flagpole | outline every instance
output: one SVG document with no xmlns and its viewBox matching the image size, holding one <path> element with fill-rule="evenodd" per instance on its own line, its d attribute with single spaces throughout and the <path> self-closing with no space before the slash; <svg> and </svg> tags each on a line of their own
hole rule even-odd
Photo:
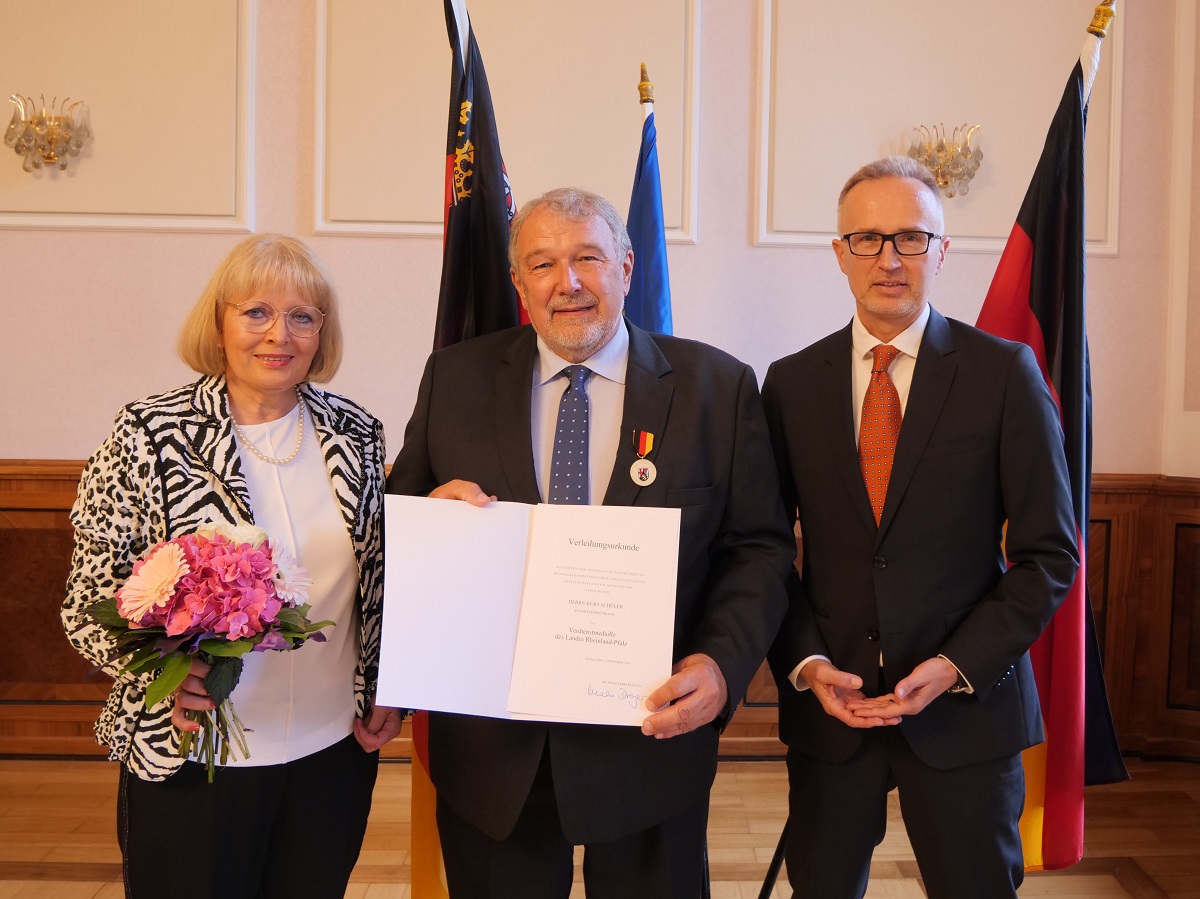
<svg viewBox="0 0 1200 899">
<path fill-rule="evenodd" d="M 646 64 L 643 62 L 640 67 L 640 81 L 638 85 L 640 101 L 643 109 L 643 120 L 648 119 L 654 112 L 654 91 L 653 84 L 649 81 Z"/>
<path fill-rule="evenodd" d="M 1100 43 L 1105 36 L 1115 14 L 1115 0 L 1105 0 L 1095 8 L 1093 20 L 1088 27 L 1083 50 L 1080 59 L 1083 75 L 1083 98 L 1085 104 L 1089 101 L 1100 59 Z"/>
<path fill-rule="evenodd" d="M 458 53 L 460 58 L 465 59 L 467 52 L 467 42 L 470 26 L 469 17 L 466 6 L 466 0 L 449 0 L 453 11 L 456 27 L 456 33 L 458 44 Z"/>
<path fill-rule="evenodd" d="M 516 294 L 508 274 L 507 245 L 514 204 L 502 157 L 489 84 L 464 0 L 443 0 L 451 62 L 445 155 L 443 256 L 433 343 L 435 349 L 518 324 L 521 319 Z M 411 894 L 419 899 L 448 899 L 448 888 L 436 818 L 437 793 L 430 774 L 428 711 L 416 711 L 410 725 L 413 740 L 410 856 Z"/>
<path fill-rule="evenodd" d="M 640 66 L 639 99 L 643 112 L 643 122 L 637 167 L 635 171 L 627 225 L 635 261 L 630 287 L 626 295 L 625 314 L 630 322 L 649 331 L 670 334 L 673 329 L 665 232 L 657 151 L 657 135 L 654 112 L 654 88 L 649 79 L 646 64 Z"/>
</svg>

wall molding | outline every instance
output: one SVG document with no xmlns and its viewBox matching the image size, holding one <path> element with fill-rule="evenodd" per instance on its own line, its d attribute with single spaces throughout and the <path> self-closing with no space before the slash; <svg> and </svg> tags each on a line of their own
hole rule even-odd
<svg viewBox="0 0 1200 899">
<path fill-rule="evenodd" d="M 101 213 L 0 213 L 0 229 L 37 229 L 93 231 L 204 232 L 248 233 L 254 230 L 254 214 L 255 190 L 254 179 L 256 100 L 255 78 L 257 49 L 256 27 L 257 17 L 257 0 L 238 0 L 237 41 L 235 167 L 235 209 L 231 216 L 202 216 L 196 215 Z"/>
<path fill-rule="evenodd" d="M 1189 294 L 1196 294 L 1195 308 L 1200 311 L 1200 285 L 1193 289 L 1190 283 L 1190 267 L 1194 241 L 1191 232 L 1196 156 L 1194 143 L 1197 64 L 1196 47 L 1200 17 L 1197 0 L 1178 0 L 1176 5 L 1173 131 L 1170 147 L 1170 205 L 1168 239 L 1166 382 L 1162 467 L 1167 473 L 1200 478 L 1200 412 L 1185 411 L 1185 373 L 1188 356 L 1187 337 Z"/>
<path fill-rule="evenodd" d="M 440 221 L 334 221 L 329 217 L 327 199 L 328 131 L 329 57 L 331 0 L 318 0 L 316 5 L 315 78 L 313 88 L 313 104 L 315 120 L 314 137 L 313 193 L 314 201 L 314 235 L 381 236 L 442 237 L 443 225 Z"/>
<path fill-rule="evenodd" d="M 684 106 L 683 153 L 683 172 L 681 202 L 682 210 L 681 227 L 664 229 L 667 243 L 697 244 L 698 240 L 699 157 L 700 135 L 701 0 L 685 0 L 685 28 L 688 36 L 685 40 L 685 83 L 687 90 L 687 98 Z"/>
<path fill-rule="evenodd" d="M 330 218 L 328 197 L 329 89 L 330 22 L 332 0 L 318 0 L 316 7 L 316 60 L 313 99 L 315 121 L 313 183 L 314 211 L 314 234 L 323 235 L 360 236 L 394 236 L 442 238 L 443 230 L 440 208 L 436 219 L 403 221 L 334 220 Z M 681 227 L 668 227 L 665 232 L 667 243 L 696 244 L 698 239 L 700 108 L 701 0 L 684 0 L 684 80 L 686 95 L 683 105 Z M 624 198 L 610 198 L 619 207 Z"/>
<path fill-rule="evenodd" d="M 835 235 L 829 231 L 786 231 L 771 227 L 771 198 L 773 194 L 774 150 L 772 129 L 775 73 L 775 10 L 780 0 L 759 0 L 759 64 L 756 87 L 755 148 L 751 154 L 755 165 L 754 182 L 752 240 L 755 246 L 804 247 L 827 249 Z M 1086 254 L 1100 257 L 1118 255 L 1118 239 L 1124 50 L 1120 30 L 1116 29 L 1103 41 L 1101 66 L 1111 66 L 1112 94 L 1107 144 L 1109 159 L 1107 186 L 1108 206 L 1103 238 L 1086 240 Z M 953 236 L 954 252 L 1000 254 L 1005 247 L 1009 236 L 1005 234 L 992 236 Z M 1080 37 L 1082 43 L 1084 32 L 1081 24 Z"/>
</svg>

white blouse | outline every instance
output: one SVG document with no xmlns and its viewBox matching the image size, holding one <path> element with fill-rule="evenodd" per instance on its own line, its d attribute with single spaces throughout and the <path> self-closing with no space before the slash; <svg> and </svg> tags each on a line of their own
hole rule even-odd
<svg viewBox="0 0 1200 899">
<path fill-rule="evenodd" d="M 359 576 L 351 538 L 338 507 L 311 418 L 306 412 L 301 452 L 288 464 L 276 465 L 261 461 L 238 441 L 238 450 L 257 524 L 273 542 L 288 549 L 311 576 L 309 620 L 333 620 L 337 625 L 323 629 L 327 642 L 308 641 L 296 650 L 246 653 L 241 679 L 231 696 L 235 711 L 247 730 L 248 760 L 230 758 L 230 765 L 257 766 L 280 764 L 308 756 L 349 736 L 355 715 L 354 679 L 359 650 L 355 599 Z M 295 446 L 299 406 L 277 421 L 239 427 L 265 456 L 285 458 Z"/>
</svg>

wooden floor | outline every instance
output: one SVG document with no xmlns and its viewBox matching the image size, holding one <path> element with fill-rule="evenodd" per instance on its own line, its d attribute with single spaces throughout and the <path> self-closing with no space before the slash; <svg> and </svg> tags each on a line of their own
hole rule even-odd
<svg viewBox="0 0 1200 899">
<path fill-rule="evenodd" d="M 1089 899 L 1112 897 L 1200 899 L 1200 764 L 1130 761 L 1131 782 L 1087 791 L 1087 841 L 1084 862 L 1066 871 L 1028 875 L 1020 896 Z M 116 767 L 106 762 L 0 761 L 0 899 L 12 897 L 78 899 L 121 896 L 120 861 L 115 838 Z M 786 778 L 782 762 L 722 762 L 714 789 L 709 831 L 710 865 L 713 899 L 756 899 L 786 813 Z M 408 864 L 410 769 L 406 763 L 388 763 L 382 766 L 366 841 L 347 896 L 359 899 L 412 899 Z M 918 899 L 925 896 L 894 800 L 890 810 L 888 836 L 876 852 L 868 896 L 877 899 Z M 789 891 L 780 885 L 772 896 L 785 897 Z M 583 889 L 578 883 L 572 899 L 582 899 Z"/>
</svg>

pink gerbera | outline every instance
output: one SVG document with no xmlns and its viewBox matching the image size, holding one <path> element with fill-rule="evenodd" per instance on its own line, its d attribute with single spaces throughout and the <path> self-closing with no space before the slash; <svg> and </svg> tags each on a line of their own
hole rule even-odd
<svg viewBox="0 0 1200 899">
<path fill-rule="evenodd" d="M 132 623 L 141 623 L 148 614 L 165 606 L 172 598 L 176 584 L 190 569 L 179 546 L 173 543 L 165 543 L 145 559 L 135 564 L 132 575 L 117 593 L 118 612 Z"/>
</svg>

